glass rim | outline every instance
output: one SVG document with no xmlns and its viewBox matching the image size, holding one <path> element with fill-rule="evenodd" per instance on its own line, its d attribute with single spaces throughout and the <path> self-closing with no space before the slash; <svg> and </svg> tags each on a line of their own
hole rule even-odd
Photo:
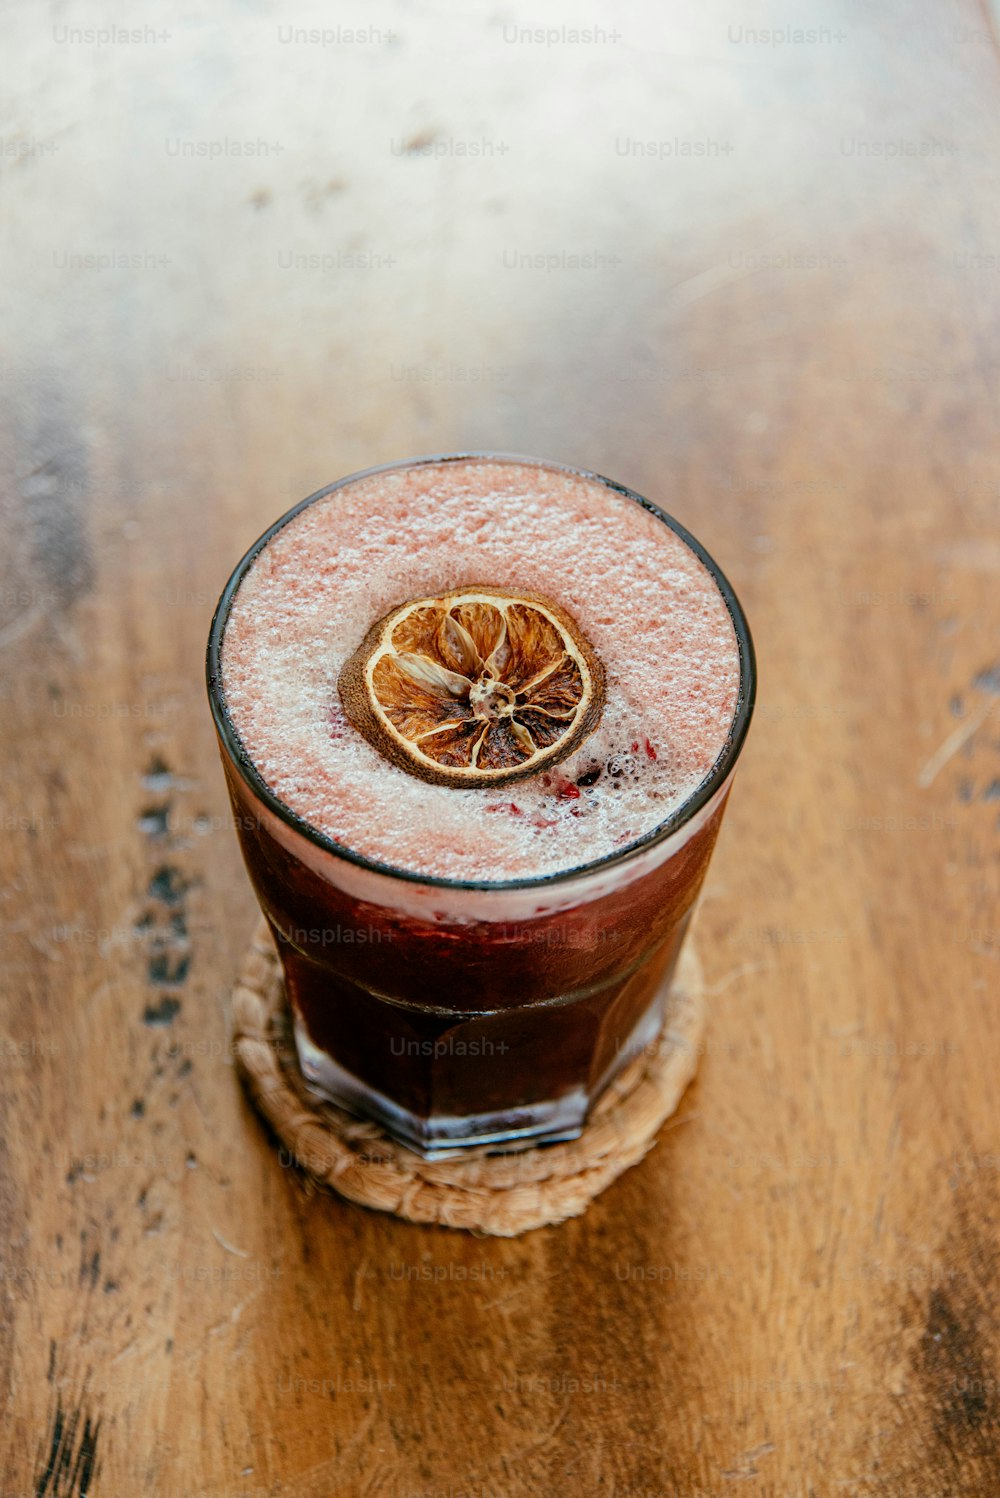
<svg viewBox="0 0 1000 1498">
<path fill-rule="evenodd" d="M 213 614 L 206 656 L 206 676 L 208 696 L 217 733 L 228 758 L 253 794 L 283 823 L 318 848 L 340 860 L 391 879 L 434 888 L 485 893 L 546 888 L 599 874 L 631 861 L 676 834 L 700 812 L 727 780 L 742 750 L 753 713 L 756 693 L 756 658 L 750 630 L 741 605 L 725 574 L 700 542 L 673 516 L 631 488 L 592 470 L 516 454 L 464 451 L 399 460 L 359 470 L 319 489 L 290 508 L 259 536 L 234 567 Z M 453 879 L 404 869 L 366 856 L 334 841 L 282 801 L 267 785 L 242 742 L 227 708 L 222 679 L 222 646 L 232 604 L 242 582 L 254 561 L 278 532 L 310 505 L 360 480 L 387 472 L 464 461 L 519 464 L 580 477 L 600 484 L 643 508 L 673 530 L 706 567 L 720 592 L 732 622 L 738 648 L 740 675 L 736 707 L 726 740 L 710 771 L 681 805 L 651 831 L 605 857 L 551 873 L 497 881 Z"/>
</svg>

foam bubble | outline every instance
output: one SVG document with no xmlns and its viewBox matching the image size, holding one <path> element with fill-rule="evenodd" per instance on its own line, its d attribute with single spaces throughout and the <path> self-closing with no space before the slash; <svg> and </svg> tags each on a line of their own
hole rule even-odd
<svg viewBox="0 0 1000 1498">
<path fill-rule="evenodd" d="M 586 477 L 528 465 L 469 460 L 384 472 L 357 481 L 310 505 L 277 533 L 248 570 L 234 599 L 222 646 L 223 689 L 233 724 L 266 784 L 283 802 L 319 830 L 366 857 L 429 876 L 492 881 L 557 873 L 612 854 L 663 823 L 711 771 L 729 736 L 739 695 L 739 654 L 731 618 L 710 572 L 674 532 L 635 502 Z M 606 704 L 597 731 L 555 768 L 500 789 L 463 789 L 427 784 L 387 761 L 346 721 L 336 689 L 340 670 L 375 620 L 399 603 L 474 582 L 548 596 L 569 611 L 604 661 Z"/>
</svg>

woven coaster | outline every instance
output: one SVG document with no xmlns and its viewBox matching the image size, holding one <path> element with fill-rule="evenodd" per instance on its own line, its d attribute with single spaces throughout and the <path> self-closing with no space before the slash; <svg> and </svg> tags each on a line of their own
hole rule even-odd
<svg viewBox="0 0 1000 1498">
<path fill-rule="evenodd" d="M 705 1020 L 703 981 L 698 959 L 690 941 L 684 946 L 667 1001 L 665 1024 L 659 1040 L 633 1059 L 600 1097 L 580 1138 L 569 1142 L 496 1153 L 496 1145 L 471 1148 L 458 1159 L 427 1161 L 387 1136 L 378 1124 L 360 1120 L 310 1093 L 298 1067 L 280 963 L 267 926 L 262 922 L 255 934 L 232 996 L 235 1055 L 250 1097 L 302 1171 L 307 1186 L 327 1188 L 352 1201 L 412 1221 L 509 1237 L 581 1214 L 596 1195 L 649 1151 L 663 1122 L 673 1114 L 696 1069 Z"/>
</svg>

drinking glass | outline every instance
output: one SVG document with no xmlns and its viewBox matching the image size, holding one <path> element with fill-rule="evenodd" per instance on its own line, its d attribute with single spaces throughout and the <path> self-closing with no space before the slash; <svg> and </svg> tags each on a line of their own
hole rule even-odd
<svg viewBox="0 0 1000 1498">
<path fill-rule="evenodd" d="M 739 651 L 740 682 L 733 724 L 716 764 L 695 791 L 656 829 L 609 856 L 557 874 L 486 882 L 426 876 L 365 857 L 333 841 L 294 813 L 271 792 L 244 748 L 227 711 L 221 668 L 221 648 L 230 606 L 243 577 L 268 542 L 294 515 L 373 469 L 321 489 L 279 519 L 240 560 L 221 597 L 211 628 L 207 666 L 209 695 L 243 858 L 281 959 L 301 1069 L 310 1087 L 355 1114 L 374 1119 L 399 1141 L 426 1157 L 440 1158 L 480 1144 L 509 1149 L 577 1137 L 594 1102 L 627 1060 L 657 1037 L 663 1021 L 664 1001 L 709 863 L 753 710 L 756 670 L 751 636 L 740 604 L 717 564 L 678 522 L 635 492 L 596 474 L 584 474 L 643 507 L 676 532 L 709 570 L 730 614 Z M 489 454 L 455 454 L 498 462 L 530 461 Z M 417 463 L 452 461 L 441 455 Z"/>
</svg>

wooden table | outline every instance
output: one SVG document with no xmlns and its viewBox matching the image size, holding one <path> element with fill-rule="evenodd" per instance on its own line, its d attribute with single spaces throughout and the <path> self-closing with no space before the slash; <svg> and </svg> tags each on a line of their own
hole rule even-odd
<svg viewBox="0 0 1000 1498">
<path fill-rule="evenodd" d="M 648 4 L 467 13 L 459 6 L 214 5 L 203 22 L 72 2 L 56 11 L 8 8 L 1 192 L 4 253 L 0 683 L 7 754 L 2 793 L 3 1054 L 0 1492 L 42 1498 L 543 1495 L 985 1495 L 1000 1492 L 998 996 L 1000 985 L 1000 467 L 995 446 L 1000 285 L 996 47 L 991 21 L 975 5 L 755 6 L 752 21 L 711 0 L 680 15 Z M 681 517 L 723 562 L 749 610 L 762 666 L 759 708 L 699 918 L 713 1015 L 698 1079 L 652 1155 L 576 1221 L 508 1243 L 422 1229 L 304 1193 L 246 1104 L 233 1069 L 225 1001 L 256 914 L 231 827 L 202 681 L 203 647 L 216 594 L 242 550 L 288 505 L 333 477 L 382 460 L 461 447 L 523 451 L 595 467 L 639 488 Z M 127 22 L 139 39 L 93 35 Z"/>
</svg>

